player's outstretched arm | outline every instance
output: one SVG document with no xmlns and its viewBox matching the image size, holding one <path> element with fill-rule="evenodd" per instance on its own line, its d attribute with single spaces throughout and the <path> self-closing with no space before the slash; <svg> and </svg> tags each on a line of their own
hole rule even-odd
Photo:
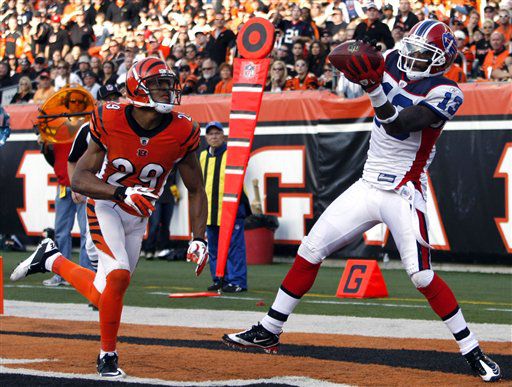
<svg viewBox="0 0 512 387">
<path fill-rule="evenodd" d="M 381 122 L 387 133 L 391 135 L 418 131 L 430 127 L 439 127 L 442 123 L 438 115 L 428 108 L 421 105 L 417 105 L 408 107 L 399 112 L 395 119 L 388 123 L 382 122 L 387 119 L 392 118 L 395 113 L 396 109 L 390 102 L 386 102 L 385 104 L 374 109 L 379 120 L 382 118 Z"/>
<path fill-rule="evenodd" d="M 202 173 L 199 162 L 195 153 L 191 152 L 178 163 L 179 171 L 184 183 L 188 190 L 189 196 L 189 208 L 193 234 L 195 238 L 204 238 L 205 234 L 207 217 L 208 213 L 207 200 L 203 182 Z"/>
<path fill-rule="evenodd" d="M 72 177 L 71 186 L 72 190 L 79 193 L 95 199 L 101 199 L 110 200 L 114 199 L 114 195 L 116 187 L 104 182 L 95 175 L 101 168 L 105 156 L 105 152 L 95 141 L 90 141 L 87 150 L 77 163 Z"/>
</svg>

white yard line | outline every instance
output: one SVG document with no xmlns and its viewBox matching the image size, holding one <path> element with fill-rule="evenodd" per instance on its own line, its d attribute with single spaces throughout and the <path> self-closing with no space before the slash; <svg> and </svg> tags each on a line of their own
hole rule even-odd
<svg viewBox="0 0 512 387">
<path fill-rule="evenodd" d="M 433 321 L 402 319 L 368 318 L 357 317 L 314 315 L 292 314 L 285 328 L 285 332 L 340 334 L 379 337 L 434 339 L 445 339 L 450 340 L 454 338 L 440 321 Z M 248 328 L 262 318 L 266 312 L 192 309 L 152 308 L 124 306 L 122 319 L 123 323 L 163 326 L 177 326 L 201 328 L 222 328 L 229 332 Z M 76 321 L 97 321 L 99 315 L 84 304 L 40 303 L 32 302 L 5 300 L 5 315 L 32 318 L 69 320 Z M 506 324 L 480 324 L 469 322 L 469 328 L 483 341 L 511 342 L 512 338 L 511 326 Z"/>
<path fill-rule="evenodd" d="M 246 380 L 238 379 L 233 380 L 197 381 L 183 382 L 185 381 L 170 381 L 159 379 L 132 377 L 128 375 L 126 378 L 115 381 L 118 383 L 127 382 L 125 383 L 158 385 L 169 386 L 240 386 L 259 383 L 266 384 L 289 384 L 294 386 L 305 387 L 310 386 L 314 387 L 318 386 L 335 387 L 343 387 L 349 385 L 343 384 L 337 384 L 311 378 L 290 376 L 276 377 L 268 379 L 250 379 Z M 99 380 L 106 381 L 97 374 L 87 374 L 59 373 L 54 371 L 48 372 L 29 369 L 17 368 L 16 369 L 0 366 L 0 374 L 19 374 L 43 377 L 73 379 Z"/>
</svg>

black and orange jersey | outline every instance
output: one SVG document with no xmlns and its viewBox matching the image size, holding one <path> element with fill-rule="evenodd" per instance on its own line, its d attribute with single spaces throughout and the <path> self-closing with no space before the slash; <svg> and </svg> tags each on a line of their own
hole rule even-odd
<svg viewBox="0 0 512 387">
<path fill-rule="evenodd" d="M 107 183 L 116 186 L 123 186 L 127 187 L 140 186 L 155 188 L 154 192 L 159 195 L 174 165 L 191 152 L 195 151 L 199 145 L 200 129 L 198 123 L 193 121 L 190 117 L 182 113 L 174 112 L 165 115 L 161 124 L 153 130 L 146 130 L 139 125 L 132 116 L 133 105 L 129 104 L 108 102 L 97 107 L 93 114 L 90 126 L 91 138 L 106 151 L 106 156 L 98 177 Z M 135 211 L 123 203 L 119 203 L 122 208 L 133 215 L 137 215 Z"/>
</svg>

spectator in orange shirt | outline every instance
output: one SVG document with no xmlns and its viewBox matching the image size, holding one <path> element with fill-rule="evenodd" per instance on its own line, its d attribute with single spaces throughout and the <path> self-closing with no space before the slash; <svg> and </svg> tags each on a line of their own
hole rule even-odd
<svg viewBox="0 0 512 387">
<path fill-rule="evenodd" d="M 51 84 L 51 80 L 50 75 L 47 71 L 43 71 L 38 78 L 38 82 L 37 89 L 35 92 L 32 102 L 36 104 L 42 105 L 55 91 Z"/>
<path fill-rule="evenodd" d="M 491 43 L 491 49 L 487 54 L 484 60 L 480 76 L 489 80 L 504 80 L 510 78 L 512 74 L 509 73 L 506 61 L 510 54 L 510 53 L 505 46 L 505 39 L 502 33 L 496 31 L 491 34 L 490 45 Z"/>
<path fill-rule="evenodd" d="M 217 84 L 215 88 L 214 94 L 228 94 L 232 92 L 233 79 L 232 76 L 232 66 L 226 63 L 222 63 L 219 68 L 220 76 L 221 80 Z"/>
<path fill-rule="evenodd" d="M 454 63 L 444 75 L 444 77 L 454 81 L 458 83 L 466 83 L 467 79 L 466 75 L 463 70 L 462 67 L 455 63 Z"/>
<path fill-rule="evenodd" d="M 308 67 L 307 62 L 303 59 L 298 59 L 295 64 L 295 70 L 298 75 L 286 81 L 285 90 L 316 90 L 319 86 L 317 77 L 313 74 L 308 72 Z"/>
<path fill-rule="evenodd" d="M 499 12 L 499 26 L 495 31 L 502 33 L 505 39 L 506 44 L 510 44 L 510 42 L 512 39 L 512 26 L 510 23 L 510 11 L 507 9 L 501 9 Z M 510 47 L 509 45 L 509 49 L 510 51 Z"/>
</svg>

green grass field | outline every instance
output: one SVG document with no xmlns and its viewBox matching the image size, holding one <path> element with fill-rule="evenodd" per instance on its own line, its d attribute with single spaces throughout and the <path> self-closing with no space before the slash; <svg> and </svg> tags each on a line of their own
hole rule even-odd
<svg viewBox="0 0 512 387">
<path fill-rule="evenodd" d="M 204 291 L 211 282 L 208 268 L 198 279 L 194 274 L 194 265 L 186 262 L 148 261 L 141 259 L 125 298 L 125 305 L 152 307 L 258 311 L 266 312 L 273 300 L 276 291 L 289 268 L 290 264 L 279 264 L 255 266 L 249 266 L 249 291 L 244 293 L 219 297 L 203 298 L 169 299 L 166 294 L 173 292 L 183 292 Z M 322 267 L 313 288 L 296 309 L 296 313 L 309 314 L 436 320 L 437 316 L 433 313 L 421 294 L 415 289 L 403 270 L 382 270 L 388 288 L 389 298 L 381 299 L 341 299 L 334 297 L 343 270 L 339 268 Z M 482 323 L 512 324 L 512 279 L 510 275 L 451 272 L 439 272 L 455 293 L 468 321 Z M 4 259 L 4 298 L 10 300 L 18 300 L 48 302 L 82 303 L 87 301 L 70 287 L 48 288 L 41 285 L 42 280 L 49 278 L 50 274 L 39 274 L 27 277 L 24 281 L 14 283 L 9 280 L 10 273 L 19 261 L 27 257 L 27 253 L 10 253 L 2 252 Z M 261 300 L 267 305 L 262 307 L 255 304 Z"/>
</svg>

